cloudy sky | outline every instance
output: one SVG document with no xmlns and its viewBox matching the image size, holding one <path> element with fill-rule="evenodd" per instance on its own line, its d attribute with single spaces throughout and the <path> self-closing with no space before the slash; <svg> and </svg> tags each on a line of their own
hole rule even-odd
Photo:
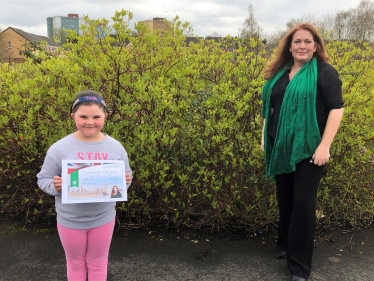
<svg viewBox="0 0 374 281">
<path fill-rule="evenodd" d="M 248 5 L 252 4 L 256 21 L 265 33 L 270 34 L 279 29 L 285 29 L 287 21 L 307 15 L 313 15 L 318 18 L 324 15 L 334 15 L 338 12 L 357 7 L 361 0 L 284 0 L 280 1 L 274 0 L 254 0 L 250 1 L 234 0 L 138 0 L 68 0 L 62 1 L 52 0 L 19 0 L 15 1 L 3 1 L 0 5 L 0 27 L 4 29 L 10 26 L 22 29 L 27 32 L 47 36 L 46 17 L 65 16 L 69 13 L 75 13 L 82 17 L 87 14 L 90 18 L 105 18 L 110 19 L 116 10 L 124 9 L 133 12 L 134 16 L 132 22 L 151 19 L 155 17 L 161 17 L 172 20 L 177 14 L 182 22 L 189 22 L 194 31 L 194 34 L 203 37 L 210 35 L 214 32 L 222 36 L 230 35 L 236 36 L 244 21 L 248 16 Z"/>
</svg>

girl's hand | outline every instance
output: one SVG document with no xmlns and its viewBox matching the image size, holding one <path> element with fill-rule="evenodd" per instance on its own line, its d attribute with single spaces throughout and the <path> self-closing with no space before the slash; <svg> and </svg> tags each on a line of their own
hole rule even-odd
<svg viewBox="0 0 374 281">
<path fill-rule="evenodd" d="M 131 177 L 130 173 L 126 173 L 125 176 L 126 184 L 130 184 L 132 180 L 132 175 Z"/>
<path fill-rule="evenodd" d="M 54 176 L 53 181 L 54 186 L 56 190 L 56 191 L 61 192 L 62 184 L 62 178 L 58 176 Z"/>
</svg>

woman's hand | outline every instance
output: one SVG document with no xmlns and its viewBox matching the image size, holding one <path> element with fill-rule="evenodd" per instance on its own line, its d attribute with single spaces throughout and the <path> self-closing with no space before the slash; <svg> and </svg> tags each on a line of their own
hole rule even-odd
<svg viewBox="0 0 374 281">
<path fill-rule="evenodd" d="M 53 181 L 54 186 L 56 190 L 56 191 L 61 192 L 62 184 L 62 178 L 58 176 L 54 176 Z"/>
<path fill-rule="evenodd" d="M 264 134 L 266 119 L 264 119 L 263 124 L 262 130 L 261 145 L 261 150 L 264 151 Z"/>
<path fill-rule="evenodd" d="M 330 157 L 330 151 L 329 153 L 330 146 L 336 134 L 340 124 L 344 110 L 344 107 L 339 109 L 332 109 L 329 114 L 324 132 L 322 138 L 320 145 L 317 148 L 315 152 L 312 157 L 314 164 L 320 166 L 325 165 L 328 161 Z"/>
<path fill-rule="evenodd" d="M 324 165 L 329 161 L 330 155 L 329 148 L 328 148 L 321 145 L 319 146 L 318 146 L 314 154 L 313 153 L 312 159 L 314 160 L 314 164 L 320 166 Z"/>
<path fill-rule="evenodd" d="M 130 173 L 126 173 L 125 176 L 126 184 L 130 184 L 132 180 L 132 175 L 131 177 Z"/>
</svg>

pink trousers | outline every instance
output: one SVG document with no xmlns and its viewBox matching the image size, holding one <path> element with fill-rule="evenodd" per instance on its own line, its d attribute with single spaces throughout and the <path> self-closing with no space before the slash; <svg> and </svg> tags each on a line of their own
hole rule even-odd
<svg viewBox="0 0 374 281">
<path fill-rule="evenodd" d="M 115 219 L 109 223 L 99 227 L 90 229 L 75 229 L 67 228 L 57 223 L 57 227 L 61 242 L 65 252 L 67 268 L 67 277 L 69 281 L 85 281 L 88 269 L 88 281 L 105 281 L 107 277 L 107 270 L 109 250 L 115 223 Z"/>
</svg>

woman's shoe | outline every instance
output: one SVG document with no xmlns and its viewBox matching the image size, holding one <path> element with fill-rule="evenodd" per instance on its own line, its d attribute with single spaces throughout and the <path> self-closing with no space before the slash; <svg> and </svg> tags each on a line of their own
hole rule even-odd
<svg viewBox="0 0 374 281">
<path fill-rule="evenodd" d="M 306 279 L 293 275 L 292 275 L 290 280 L 293 281 L 306 281 Z"/>
<path fill-rule="evenodd" d="M 287 253 L 288 252 L 284 251 L 277 250 L 275 254 L 274 255 L 275 258 L 278 259 L 285 259 L 287 257 Z"/>
</svg>

